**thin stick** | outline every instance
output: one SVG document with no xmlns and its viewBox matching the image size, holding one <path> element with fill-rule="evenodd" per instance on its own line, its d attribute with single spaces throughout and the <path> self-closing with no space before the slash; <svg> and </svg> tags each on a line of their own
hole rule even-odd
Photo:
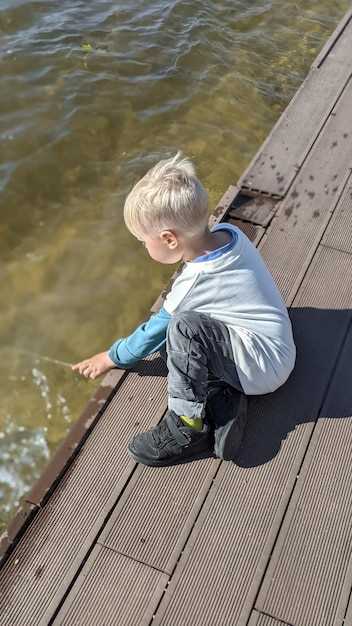
<svg viewBox="0 0 352 626">
<path fill-rule="evenodd" d="M 33 352 L 23 349 L 17 348 L 13 348 L 17 351 L 25 353 L 40 359 L 44 360 L 71 368 L 72 364 L 66 362 L 41 355 L 37 353 Z"/>
</svg>

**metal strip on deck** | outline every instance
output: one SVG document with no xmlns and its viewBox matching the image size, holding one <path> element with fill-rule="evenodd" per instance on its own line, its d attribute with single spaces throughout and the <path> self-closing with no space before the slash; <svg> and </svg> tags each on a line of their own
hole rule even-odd
<svg viewBox="0 0 352 626">
<path fill-rule="evenodd" d="M 96 546 L 93 550 L 82 571 L 82 585 L 75 587 L 70 600 L 58 614 L 53 624 L 57 625 L 78 626 L 136 626 L 148 626 L 168 580 L 168 576 L 159 571 L 101 546 Z"/>
<path fill-rule="evenodd" d="M 259 247 L 261 254 L 280 289 L 285 300 L 289 304 L 307 268 L 316 248 L 322 237 L 335 207 L 351 173 L 352 157 L 352 81 L 350 81 L 345 91 L 308 158 L 287 197 L 282 203 Z"/>
<path fill-rule="evenodd" d="M 239 180 L 238 186 L 272 194 L 285 195 L 309 151 L 320 132 L 328 116 L 340 95 L 352 71 L 352 23 L 349 22 L 343 34 L 338 40 L 333 49 L 333 54 L 329 54 L 319 69 L 312 68 L 307 77 L 276 124 L 261 148 Z"/>
<path fill-rule="evenodd" d="M 219 460 L 206 459 L 201 461 L 176 467 L 154 468 L 138 468 L 138 473 L 121 498 L 102 534 L 99 538 L 99 542 L 107 547 L 165 572 L 171 574 L 210 487 L 219 465 Z"/>
<path fill-rule="evenodd" d="M 334 212 L 334 214 L 322 239 L 322 244 L 352 253 L 352 186 L 349 185 L 346 189 Z M 352 135 L 350 140 L 352 143 Z"/>
<path fill-rule="evenodd" d="M 29 626 L 47 623 L 99 531 L 106 517 L 115 503 L 136 464 L 130 460 L 127 454 L 127 443 L 134 432 L 147 428 L 161 418 L 166 408 L 167 392 L 166 366 L 156 354 L 142 362 L 130 372 L 104 413 L 74 462 L 66 472 L 47 504 L 38 512 L 21 541 L 0 571 L 0 583 L 2 591 L 1 625 Z"/>
<path fill-rule="evenodd" d="M 272 395 L 251 398 L 250 419 L 238 465 L 222 465 L 157 613 L 154 626 L 176 626 L 190 622 L 196 626 L 224 626 L 230 623 L 245 626 L 263 576 L 313 428 L 351 317 L 351 312 L 343 309 L 332 314 L 317 307 L 344 307 L 351 296 L 349 286 L 352 282 L 343 280 L 351 275 L 352 266 L 348 259 L 341 265 L 340 258 L 350 256 L 333 250 L 322 249 L 302 286 L 296 304 L 300 306 L 290 311 L 297 348 L 297 360 L 295 368 L 288 381 Z M 342 277 L 340 281 L 334 281 L 323 297 L 322 292 L 326 286 L 327 265 L 321 257 L 338 255 Z M 196 583 L 197 595 L 192 592 Z"/>
</svg>

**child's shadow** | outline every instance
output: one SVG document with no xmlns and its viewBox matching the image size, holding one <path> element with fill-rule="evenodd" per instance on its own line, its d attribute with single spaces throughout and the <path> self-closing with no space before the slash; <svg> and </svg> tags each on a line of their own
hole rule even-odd
<svg viewBox="0 0 352 626">
<path fill-rule="evenodd" d="M 350 322 L 352 318 L 352 311 L 345 309 L 337 310 L 309 308 L 290 308 L 289 313 L 292 324 L 297 353 L 295 368 L 286 383 L 276 391 L 270 394 L 249 397 L 249 416 L 243 443 L 236 463 L 243 467 L 251 467 L 263 464 L 275 457 L 288 434 L 301 424 L 315 422 L 318 417 L 338 418 L 352 416 L 352 386 L 351 382 L 352 340 L 352 330 Z"/>
<path fill-rule="evenodd" d="M 239 452 L 233 462 L 242 467 L 254 467 L 265 463 L 275 457 L 288 434 L 301 424 L 315 421 L 319 417 L 339 418 L 352 416 L 352 327 L 350 323 L 352 319 L 352 311 L 348 309 L 337 310 L 309 308 L 289 308 L 297 352 L 295 367 L 288 380 L 277 391 L 265 395 L 248 397 L 248 418 L 244 438 Z M 142 375 L 167 376 L 167 366 L 161 357 L 153 360 L 140 362 L 135 369 Z"/>
</svg>

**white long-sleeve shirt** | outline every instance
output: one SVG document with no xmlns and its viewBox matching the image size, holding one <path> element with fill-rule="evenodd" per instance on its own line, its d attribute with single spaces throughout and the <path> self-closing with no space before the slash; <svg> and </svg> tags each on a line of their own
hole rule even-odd
<svg viewBox="0 0 352 626">
<path fill-rule="evenodd" d="M 264 394 L 274 391 L 286 381 L 294 366 L 296 357 L 296 350 L 293 338 L 292 327 L 286 306 L 274 281 L 258 250 L 240 229 L 228 223 L 220 223 L 211 230 L 225 229 L 230 232 L 233 238 L 229 248 L 218 256 L 214 253 L 190 262 L 186 262 L 186 266 L 174 282 L 164 304 L 164 309 L 171 314 L 184 310 L 194 310 L 205 313 L 225 323 L 229 330 L 234 357 L 240 381 L 245 392 L 250 395 Z"/>
<path fill-rule="evenodd" d="M 239 377 L 245 393 L 251 395 L 270 393 L 278 388 L 286 381 L 294 366 L 296 357 L 296 349 L 293 338 L 292 327 L 286 306 L 274 281 L 258 250 L 240 229 L 228 223 L 221 223 L 213 227 L 212 231 L 225 229 L 233 236 L 230 242 L 208 254 L 186 262 L 181 274 L 176 278 L 164 302 L 164 306 L 127 339 L 121 339 L 110 348 L 109 355 L 119 365 L 129 365 L 146 355 L 156 351 L 165 341 L 168 322 L 175 313 L 188 310 L 203 312 L 223 322 L 227 325 Z"/>
</svg>

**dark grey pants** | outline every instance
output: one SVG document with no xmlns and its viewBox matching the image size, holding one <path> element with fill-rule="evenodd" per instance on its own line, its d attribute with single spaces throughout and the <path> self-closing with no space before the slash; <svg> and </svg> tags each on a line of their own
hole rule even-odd
<svg viewBox="0 0 352 626">
<path fill-rule="evenodd" d="M 208 382 L 223 381 L 243 393 L 243 389 L 239 379 L 233 354 L 229 332 L 224 323 L 205 314 L 192 311 L 186 311 L 174 315 L 170 321 L 167 331 L 166 340 L 166 346 L 160 350 L 160 354 L 166 361 L 168 369 L 168 408 L 174 411 L 179 415 L 186 415 L 190 417 L 203 417 L 207 394 Z"/>
</svg>

